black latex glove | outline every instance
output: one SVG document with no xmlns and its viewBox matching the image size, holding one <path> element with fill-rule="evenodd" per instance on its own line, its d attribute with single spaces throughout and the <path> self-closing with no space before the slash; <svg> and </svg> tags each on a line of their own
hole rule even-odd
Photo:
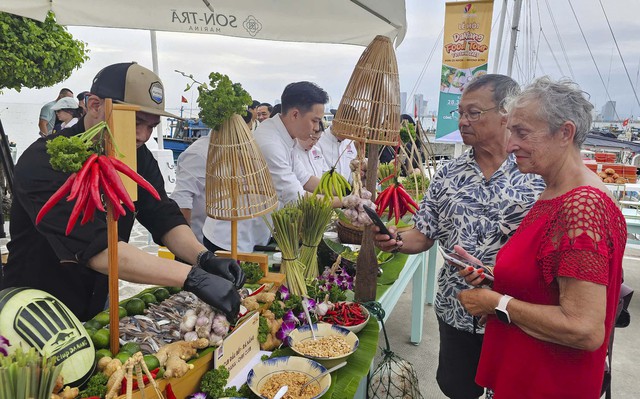
<svg viewBox="0 0 640 399">
<path fill-rule="evenodd" d="M 235 322 L 239 313 L 240 303 L 240 297 L 233 283 L 219 276 L 214 275 L 194 266 L 189 273 L 182 288 L 193 293 L 209 305 L 223 312 L 231 323 Z"/>
<path fill-rule="evenodd" d="M 219 276 L 233 283 L 237 289 L 241 289 L 246 280 L 246 276 L 236 260 L 227 258 L 218 257 L 208 250 L 199 257 L 197 266 L 214 275 Z"/>
</svg>

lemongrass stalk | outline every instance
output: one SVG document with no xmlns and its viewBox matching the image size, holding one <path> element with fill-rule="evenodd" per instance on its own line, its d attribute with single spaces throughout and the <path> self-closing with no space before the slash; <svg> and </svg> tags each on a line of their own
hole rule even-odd
<svg viewBox="0 0 640 399">
<path fill-rule="evenodd" d="M 300 250 L 300 260 L 304 266 L 304 276 L 308 283 L 319 275 L 317 253 L 318 246 L 331 219 L 333 209 L 330 203 L 320 200 L 314 196 L 305 196 L 298 199 L 298 207 L 301 211 L 302 215 L 302 221 L 301 236 L 302 246 Z"/>
<path fill-rule="evenodd" d="M 282 264 L 281 268 L 286 277 L 286 282 L 287 286 L 292 293 L 296 295 L 306 294 L 306 286 L 304 282 L 304 266 L 301 267 L 298 260 L 299 253 L 300 221 L 302 212 L 293 205 L 288 205 L 281 209 L 276 211 L 271 214 L 272 224 L 265 220 L 276 242 L 282 253 Z"/>
</svg>

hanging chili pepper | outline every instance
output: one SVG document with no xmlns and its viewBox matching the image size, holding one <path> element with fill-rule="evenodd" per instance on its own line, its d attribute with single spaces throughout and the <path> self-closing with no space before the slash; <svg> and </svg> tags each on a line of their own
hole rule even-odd
<svg viewBox="0 0 640 399">
<path fill-rule="evenodd" d="M 106 156 L 98 156 L 98 162 L 100 166 L 101 171 L 107 182 L 111 184 L 111 188 L 118 197 L 131 212 L 135 212 L 135 207 L 115 168 Z"/>
<path fill-rule="evenodd" d="M 65 195 L 71 191 L 73 185 L 77 175 L 77 173 L 72 173 L 65 182 L 47 201 L 43 206 L 36 217 L 35 224 L 39 224 L 42 219 Z"/>
<path fill-rule="evenodd" d="M 91 165 L 95 162 L 98 157 L 98 155 L 94 153 L 87 158 L 79 171 L 75 182 L 71 190 L 71 192 L 67 200 L 68 201 L 75 199 L 78 195 L 83 182 L 86 177 L 91 169 Z"/>
<path fill-rule="evenodd" d="M 155 188 L 145 179 L 127 165 L 121 161 L 113 157 L 108 157 L 109 160 L 117 170 L 129 177 L 140 186 L 150 193 L 155 199 L 160 200 L 160 196 Z"/>
</svg>

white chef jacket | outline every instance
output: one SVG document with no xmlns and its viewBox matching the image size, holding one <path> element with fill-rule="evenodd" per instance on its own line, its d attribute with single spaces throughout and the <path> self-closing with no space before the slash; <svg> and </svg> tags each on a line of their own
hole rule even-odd
<svg viewBox="0 0 640 399">
<path fill-rule="evenodd" d="M 203 136 L 194 142 L 178 157 L 176 173 L 176 183 L 175 188 L 169 197 L 176 202 L 180 208 L 191 209 L 191 216 L 190 225 L 193 232 L 201 243 L 203 239 L 202 227 L 207 216 L 205 206 L 206 161 L 209 143 L 209 136 Z"/>
<path fill-rule="evenodd" d="M 327 164 L 329 167 L 333 167 L 340 156 L 340 159 L 335 169 L 343 176 L 351 182 L 351 177 L 350 162 L 357 157 L 357 150 L 353 141 L 348 139 L 339 140 L 332 132 L 330 126 L 321 136 L 316 145 L 320 148 Z"/>
<path fill-rule="evenodd" d="M 256 130 L 254 135 L 256 142 L 264 157 L 271 175 L 278 198 L 280 207 L 291 202 L 297 201 L 299 195 L 302 196 L 305 192 L 303 186 L 308 182 L 312 175 L 304 166 L 300 160 L 294 155 L 293 150 L 296 142 L 289 134 L 281 119 L 280 113 L 272 118 L 266 120 L 261 123 Z"/>
<path fill-rule="evenodd" d="M 231 222 L 213 219 L 207 216 L 205 187 L 206 177 L 206 165 L 210 136 L 204 136 L 195 141 L 179 156 L 176 177 L 176 186 L 171 195 L 180 208 L 191 209 L 191 228 L 201 243 L 204 236 L 215 245 L 226 250 L 231 250 Z M 261 217 L 257 218 L 238 221 L 238 251 L 243 252 L 253 252 L 254 245 L 267 245 L 271 233 Z"/>
<path fill-rule="evenodd" d="M 324 172 L 330 169 L 320 149 L 316 143 L 310 150 L 306 150 L 297 140 L 293 151 L 295 155 L 300 161 L 311 175 L 316 176 L 320 178 Z"/>
</svg>

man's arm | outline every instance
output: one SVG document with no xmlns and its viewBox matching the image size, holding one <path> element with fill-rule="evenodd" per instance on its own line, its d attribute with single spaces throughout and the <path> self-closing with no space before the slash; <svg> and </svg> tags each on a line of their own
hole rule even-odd
<svg viewBox="0 0 640 399">
<path fill-rule="evenodd" d="M 38 125 L 39 129 L 40 135 L 44 137 L 44 136 L 48 135 L 48 121 L 43 119 L 39 119 Z"/>
<path fill-rule="evenodd" d="M 374 235 L 375 245 L 383 251 L 390 252 L 397 249 L 399 252 L 407 254 L 414 254 L 426 251 L 430 249 L 434 245 L 435 241 L 419 231 L 415 228 L 411 230 L 400 232 L 401 240 L 397 240 L 390 237 L 386 234 L 380 234 L 377 226 L 373 225 L 372 228 L 376 234 Z M 397 237 L 397 228 L 394 226 L 389 226 L 388 228 L 391 234 L 395 237 Z"/>
<path fill-rule="evenodd" d="M 191 267 L 183 263 L 149 254 L 125 242 L 118 242 L 118 248 L 119 278 L 130 282 L 166 286 L 183 286 Z M 103 274 L 108 274 L 108 248 L 89 259 L 88 266 L 92 269 Z"/>
<path fill-rule="evenodd" d="M 187 223 L 191 224 L 191 209 L 189 208 L 180 208 L 180 210 L 185 218 L 187 222 Z"/>
</svg>

